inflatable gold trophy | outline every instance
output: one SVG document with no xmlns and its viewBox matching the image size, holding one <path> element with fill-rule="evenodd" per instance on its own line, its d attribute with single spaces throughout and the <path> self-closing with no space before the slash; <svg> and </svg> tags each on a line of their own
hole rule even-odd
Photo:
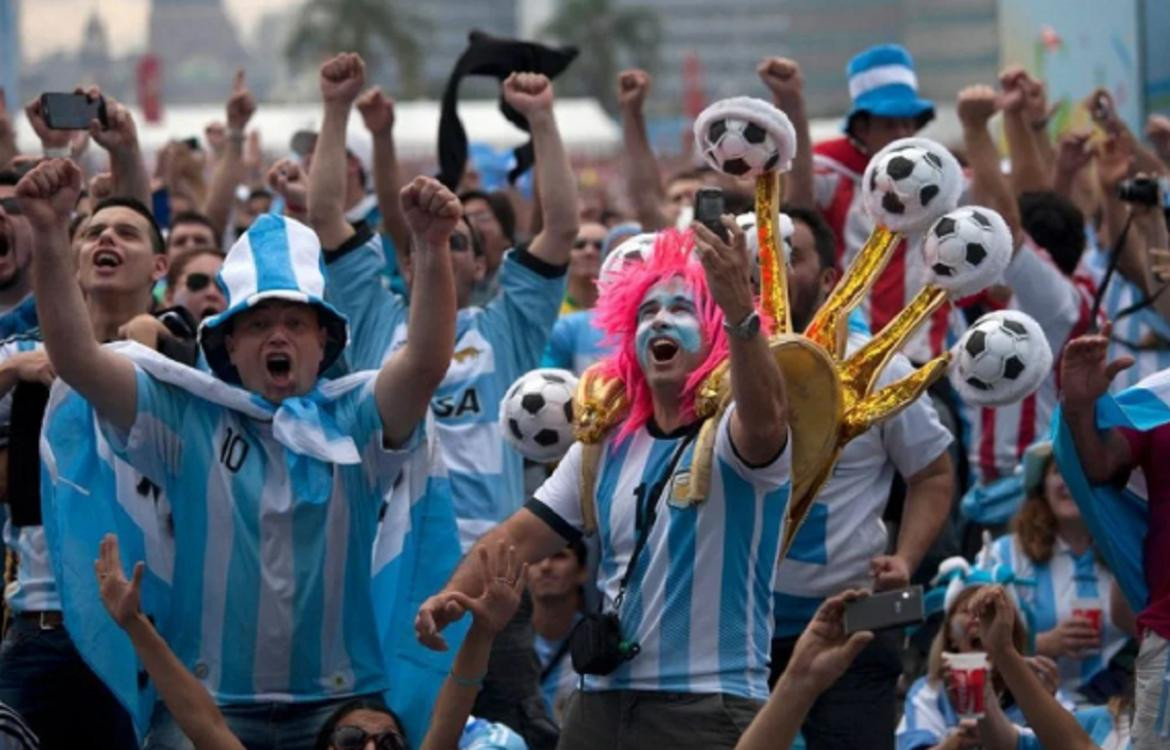
<svg viewBox="0 0 1170 750">
<path fill-rule="evenodd" d="M 944 147 L 923 138 L 896 141 L 873 157 L 863 177 L 864 203 L 877 227 L 804 332 L 793 331 L 788 300 L 787 275 L 779 235 L 782 172 L 787 170 L 795 153 L 796 135 L 785 114 L 763 100 L 740 97 L 713 103 L 694 122 L 695 140 L 711 167 L 738 177 L 754 177 L 761 311 L 774 321 L 770 347 L 785 377 L 792 446 L 792 483 L 780 553 L 782 560 L 846 444 L 872 426 L 897 414 L 946 373 L 954 356 L 959 360 L 957 384 L 976 404 L 1011 402 L 1038 387 L 1051 368 L 1051 354 L 1042 332 L 1031 319 L 1018 313 L 978 321 L 951 352 L 938 356 L 904 378 L 880 388 L 874 388 L 884 367 L 919 325 L 948 300 L 972 295 L 998 281 L 1011 256 L 1012 237 L 998 213 L 981 207 L 955 208 L 962 185 L 961 167 Z M 930 279 L 916 296 L 888 325 L 847 357 L 848 315 L 862 302 L 905 234 L 919 238 L 926 229 L 922 250 Z M 603 436 L 622 419 L 626 405 L 624 384 L 601 375 L 596 367 L 582 374 L 574 408 L 575 436 L 583 445 L 582 496 L 587 528 L 593 528 L 592 499 Z M 707 494 L 716 426 L 731 397 L 727 360 L 703 383 L 695 403 L 696 415 L 705 420 L 696 445 L 687 500 L 701 503 Z M 635 253 L 648 244 L 644 235 L 629 240 Z M 623 244 L 614 253 L 631 253 Z"/>
</svg>

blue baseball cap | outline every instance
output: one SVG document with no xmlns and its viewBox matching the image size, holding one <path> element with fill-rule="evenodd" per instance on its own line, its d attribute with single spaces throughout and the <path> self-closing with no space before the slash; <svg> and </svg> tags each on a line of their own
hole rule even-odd
<svg viewBox="0 0 1170 750">
<path fill-rule="evenodd" d="M 864 113 L 878 117 L 901 118 L 915 118 L 920 129 L 934 118 L 935 110 L 933 102 L 918 97 L 918 85 L 912 57 L 904 47 L 894 44 L 884 44 L 868 48 L 851 59 L 846 68 L 849 90 L 853 105 L 845 120 L 845 130 L 849 131 L 855 115 Z"/>
</svg>

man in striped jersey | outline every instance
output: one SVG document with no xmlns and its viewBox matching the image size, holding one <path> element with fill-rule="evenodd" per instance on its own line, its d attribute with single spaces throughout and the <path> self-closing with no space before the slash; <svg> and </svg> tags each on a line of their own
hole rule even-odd
<svg viewBox="0 0 1170 750">
<path fill-rule="evenodd" d="M 848 267 L 873 230 L 874 223 L 862 206 L 861 178 L 872 156 L 893 141 L 914 135 L 935 117 L 934 103 L 918 97 L 917 80 L 911 55 L 900 45 L 887 44 L 874 46 L 855 55 L 847 65 L 848 86 L 853 105 L 844 122 L 844 136 L 812 145 L 803 96 L 802 74 L 796 62 L 782 58 L 763 59 L 756 71 L 772 93 L 775 105 L 788 115 L 797 131 L 798 145 L 786 198 L 790 203 L 821 211 L 837 239 L 837 263 L 839 270 Z M 874 331 L 880 330 L 912 299 L 928 278 L 916 237 L 899 243 L 862 307 Z M 902 350 L 913 362 L 924 362 L 943 351 L 949 306 L 945 305 L 907 341 Z"/>
<path fill-rule="evenodd" d="M 771 590 L 790 475 L 785 382 L 767 347 L 754 306 L 744 235 L 729 215 L 723 218 L 731 243 L 696 224 L 691 232 L 664 231 L 646 265 L 632 265 L 601 293 L 597 324 L 622 342 L 602 367 L 623 381 L 631 408 L 603 440 L 594 482 L 582 488 L 582 473 L 589 459 L 578 442 L 528 504 L 479 541 L 481 545 L 512 539 L 523 558 L 535 562 L 559 551 L 596 520 L 601 555 L 596 583 L 603 592 L 603 611 L 617 615 L 625 660 L 615 669 L 585 676 L 582 690 L 570 702 L 562 727 L 560 748 L 730 748 L 766 698 L 768 653 L 772 624 Z M 693 412 L 697 386 L 725 356 L 730 358 L 731 405 L 718 417 L 707 497 L 689 501 L 694 438 L 702 423 Z M 415 625 L 422 642 L 443 649 L 439 630 L 463 614 L 452 592 L 476 593 L 483 580 L 471 554 L 445 588 L 422 605 Z"/>
<path fill-rule="evenodd" d="M 415 241 L 415 282 L 432 303 L 426 313 L 412 317 L 409 343 L 380 369 L 333 382 L 318 378 L 339 356 L 348 336 L 345 319 L 320 299 L 323 286 L 319 240 L 306 226 L 272 215 L 261 216 L 229 252 L 218 281 L 228 293 L 229 309 L 203 322 L 199 339 L 213 375 L 171 364 L 140 347 L 100 348 L 84 324 L 90 319 L 73 276 L 66 224 L 80 189 L 80 172 L 70 161 L 44 162 L 20 182 L 17 193 L 38 237 L 36 288 L 40 319 L 49 356 L 59 376 L 94 405 L 112 449 L 167 492 L 174 515 L 175 551 L 172 617 L 181 624 L 173 644 L 176 654 L 212 692 L 236 734 L 251 748 L 309 748 L 324 716 L 346 699 L 380 694 L 387 685 L 370 595 L 371 556 L 381 502 L 406 462 L 426 458 L 418 423 L 451 355 L 455 308 L 447 242 L 460 210 L 455 196 L 433 180 L 419 178 L 403 191 L 402 201 Z M 345 86 L 355 61 L 347 57 L 324 68 L 322 87 Z"/>
</svg>

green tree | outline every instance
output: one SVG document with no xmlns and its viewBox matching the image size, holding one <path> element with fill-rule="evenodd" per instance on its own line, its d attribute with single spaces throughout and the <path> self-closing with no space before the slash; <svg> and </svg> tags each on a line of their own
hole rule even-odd
<svg viewBox="0 0 1170 750">
<path fill-rule="evenodd" d="M 422 50 L 418 35 L 430 29 L 429 22 L 414 12 L 404 9 L 403 3 L 392 0 L 308 0 L 299 13 L 285 48 L 286 59 L 294 66 L 309 62 L 318 62 L 328 56 L 340 52 L 358 52 L 371 67 L 378 67 L 385 60 L 387 49 L 395 62 L 403 95 L 409 98 L 421 95 L 423 86 L 422 75 Z"/>
<path fill-rule="evenodd" d="M 618 7 L 615 0 L 563 0 L 556 14 L 543 29 L 543 33 L 552 36 L 562 43 L 575 45 L 581 52 L 566 73 L 570 83 L 576 82 L 583 92 L 598 99 L 609 112 L 617 112 L 617 74 L 627 63 L 647 69 L 653 69 L 661 33 L 658 16 L 653 10 L 638 6 Z"/>
</svg>

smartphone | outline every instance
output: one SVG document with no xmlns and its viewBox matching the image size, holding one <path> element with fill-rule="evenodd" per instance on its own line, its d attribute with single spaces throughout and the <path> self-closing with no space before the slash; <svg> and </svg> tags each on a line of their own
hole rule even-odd
<svg viewBox="0 0 1170 750">
<path fill-rule="evenodd" d="M 194 151 L 198 151 L 202 148 L 198 137 L 191 137 L 185 139 L 181 142 L 187 146 L 190 150 Z"/>
<path fill-rule="evenodd" d="M 92 101 L 83 94 L 45 92 L 41 96 L 41 107 L 43 116 L 49 128 L 60 130 L 87 130 L 91 121 L 98 120 L 103 128 L 108 127 L 105 100 L 100 97 Z"/>
<path fill-rule="evenodd" d="M 718 236 L 726 240 L 728 236 L 727 228 L 722 224 L 722 217 L 725 212 L 725 199 L 722 189 L 715 187 L 704 187 L 697 190 L 695 194 L 694 213 L 694 220 L 702 224 Z"/>
<path fill-rule="evenodd" d="M 904 589 L 873 594 L 863 598 L 845 604 L 844 625 L 847 634 L 867 630 L 873 631 L 922 622 L 925 618 L 923 595 L 923 588 L 917 585 Z"/>
</svg>

